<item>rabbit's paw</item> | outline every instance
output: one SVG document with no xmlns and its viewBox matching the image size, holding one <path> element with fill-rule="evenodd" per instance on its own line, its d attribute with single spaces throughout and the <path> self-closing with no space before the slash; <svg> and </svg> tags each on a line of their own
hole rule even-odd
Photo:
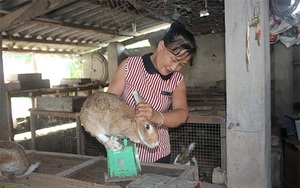
<svg viewBox="0 0 300 188">
<path fill-rule="evenodd" d="M 4 174 L 3 175 L 0 171 L 0 181 L 5 182 L 9 182 L 13 181 L 13 177 L 12 173 Z"/>
<path fill-rule="evenodd" d="M 115 136 L 111 136 L 109 140 L 105 143 L 106 147 L 112 150 L 113 151 L 118 151 L 122 149 L 122 143 L 121 145 L 118 141 L 118 138 Z"/>
</svg>

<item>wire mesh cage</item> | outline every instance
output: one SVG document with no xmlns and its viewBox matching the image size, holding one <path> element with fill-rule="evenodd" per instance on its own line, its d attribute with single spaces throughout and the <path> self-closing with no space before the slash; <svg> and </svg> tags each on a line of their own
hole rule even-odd
<svg viewBox="0 0 300 188">
<path fill-rule="evenodd" d="M 170 130 L 171 154 L 171 159 L 172 163 L 177 155 L 181 152 L 181 148 L 188 145 L 193 142 L 196 142 L 196 147 L 192 154 L 195 156 L 198 164 L 199 177 L 201 181 L 211 182 L 213 170 L 216 167 L 224 167 L 225 157 L 225 127 L 221 124 L 188 123 Z M 36 140 L 36 150 L 39 151 L 58 152 L 63 153 L 78 154 L 78 144 L 76 124 L 76 118 L 68 118 L 37 115 Z M 81 127 L 81 133 L 83 137 L 81 145 L 85 146 L 81 154 L 89 156 L 101 156 L 106 157 L 106 151 L 103 145 L 97 141 L 95 137 L 92 136 Z M 31 149 L 30 138 L 19 142 L 24 146 L 25 149 Z"/>
<path fill-rule="evenodd" d="M 36 150 L 41 151 L 59 152 L 68 153 L 77 153 L 76 132 L 76 122 L 75 118 L 68 118 L 60 117 L 46 116 L 38 115 L 36 119 L 36 123 L 35 136 L 36 134 L 35 143 L 36 143 L 35 148 Z M 31 136 L 32 138 L 31 132 L 19 132 L 18 134 L 14 134 L 14 140 L 19 142 L 26 149 L 32 149 Z"/>
<path fill-rule="evenodd" d="M 85 155 L 94 156 L 102 156 L 106 157 L 107 155 L 106 150 L 103 144 L 102 144 L 94 137 L 89 134 L 91 133 L 89 133 L 83 129 L 82 130 L 82 131 L 84 139 L 84 151 L 83 151 Z"/>
<path fill-rule="evenodd" d="M 186 124 L 174 129 L 170 129 L 170 138 L 172 154 L 171 155 L 171 161 L 174 161 L 175 157 L 181 152 L 181 147 L 187 147 L 190 143 L 195 142 L 196 146 L 192 153 L 195 157 L 197 161 L 199 174 L 201 181 L 211 182 L 212 174 L 214 168 L 219 166 L 219 167 L 223 166 L 222 162 L 222 158 L 225 154 L 225 148 L 223 148 L 224 144 L 222 138 L 224 125 L 223 127 L 222 124 L 214 124 L 192 123 L 186 123 Z"/>
<path fill-rule="evenodd" d="M 167 164 L 143 163 L 141 164 L 142 170 L 141 174 L 135 177 L 129 178 L 119 178 L 112 181 L 108 181 L 106 176 L 107 172 L 107 161 L 105 157 L 97 156 L 98 157 L 92 156 L 80 155 L 51 152 L 29 151 L 28 154 L 29 160 L 32 162 L 36 162 L 38 161 L 42 163 L 35 172 L 42 174 L 46 174 L 51 175 L 60 176 L 81 181 L 93 183 L 99 185 L 125 187 L 132 182 L 144 176 L 151 175 L 155 175 L 163 177 L 172 177 L 175 179 L 182 179 L 193 182 L 199 182 L 198 174 L 195 167 L 187 166 L 178 166 Z"/>
</svg>

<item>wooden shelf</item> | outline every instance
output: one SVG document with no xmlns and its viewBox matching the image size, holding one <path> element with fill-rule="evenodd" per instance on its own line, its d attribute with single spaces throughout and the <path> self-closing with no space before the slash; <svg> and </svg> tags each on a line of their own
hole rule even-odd
<svg viewBox="0 0 300 188">
<path fill-rule="evenodd" d="M 225 103 L 226 99 L 226 95 L 225 92 L 216 88 L 197 88 L 191 89 L 191 88 L 187 90 L 187 98 L 190 112 L 189 117 L 187 123 L 194 123 L 217 124 L 224 124 L 225 122 L 225 111 L 226 107 Z"/>
<path fill-rule="evenodd" d="M 13 139 L 13 124 L 12 113 L 11 98 L 16 97 L 30 97 L 32 101 L 32 108 L 36 108 L 36 97 L 38 96 L 55 94 L 56 95 L 64 95 L 68 96 L 70 92 L 71 93 L 74 92 L 76 96 L 78 92 L 83 91 L 87 91 L 87 95 L 91 95 L 93 90 L 96 90 L 101 88 L 105 86 L 97 84 L 91 83 L 88 84 L 72 86 L 63 86 L 48 88 L 32 89 L 28 90 L 24 90 L 12 91 L 6 92 L 7 101 L 8 105 L 7 107 L 8 115 L 8 122 L 9 138 L 11 142 Z"/>
</svg>

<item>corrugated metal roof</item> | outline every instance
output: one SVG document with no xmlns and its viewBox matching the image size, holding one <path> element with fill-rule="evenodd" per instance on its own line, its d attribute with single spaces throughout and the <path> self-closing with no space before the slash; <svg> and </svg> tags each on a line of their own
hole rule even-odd
<svg viewBox="0 0 300 188">
<path fill-rule="evenodd" d="M 107 46 L 108 43 L 118 41 L 122 39 L 139 35 L 143 31 L 167 22 L 171 23 L 176 20 L 181 22 L 192 32 L 198 35 L 216 32 L 224 32 L 224 4 L 222 0 L 207 0 L 207 6 L 210 16 L 200 18 L 200 10 L 205 9 L 205 0 L 198 1 L 192 0 L 148 0 L 146 1 L 138 0 L 38 0 L 0 0 L 0 28 L 3 38 L 2 50 L 17 51 L 30 51 L 60 53 L 84 53 Z M 134 27 L 136 24 L 136 34 Z"/>
</svg>

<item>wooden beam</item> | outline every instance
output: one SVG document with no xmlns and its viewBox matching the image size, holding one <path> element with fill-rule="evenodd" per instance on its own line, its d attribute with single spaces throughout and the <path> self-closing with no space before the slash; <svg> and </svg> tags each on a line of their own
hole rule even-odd
<svg viewBox="0 0 300 188">
<path fill-rule="evenodd" d="M 135 37 L 132 39 L 127 40 L 122 42 L 122 43 L 124 46 L 132 44 L 136 42 L 138 42 L 142 40 L 149 39 L 149 42 L 150 40 L 152 44 L 154 40 L 155 41 L 159 41 L 164 35 L 165 30 L 159 30 L 161 31 L 154 32 L 147 34 Z"/>
<path fill-rule="evenodd" d="M 63 6 L 70 3 L 77 1 L 75 0 L 42 0 L 44 1 L 38 0 L 33 0 L 32 2 L 0 18 L 0 30 L 1 32 L 21 23 L 28 21 L 46 13 Z"/>
<path fill-rule="evenodd" d="M 81 24 L 76 24 L 68 23 L 56 20 L 54 20 L 46 18 L 36 18 L 35 21 L 31 21 L 31 23 L 34 23 L 48 25 L 52 26 L 63 27 L 73 29 L 83 30 L 88 30 L 92 32 L 99 33 L 114 35 L 121 36 L 132 36 L 132 34 L 130 33 L 125 32 L 121 32 L 114 30 L 97 27 L 89 26 L 85 26 Z"/>
<path fill-rule="evenodd" d="M 187 123 L 195 123 L 212 124 L 223 124 L 225 123 L 225 119 L 219 116 L 212 116 L 200 115 L 190 114 L 188 118 Z"/>
<path fill-rule="evenodd" d="M 46 44 L 61 45 L 75 46 L 86 47 L 100 47 L 101 45 L 102 44 L 82 43 L 66 42 L 62 41 L 58 41 L 50 40 L 40 39 L 24 38 L 9 36 L 3 36 L 3 39 L 4 41 L 7 40 L 11 42 L 18 41 L 34 43 Z"/>
<path fill-rule="evenodd" d="M 65 51 L 67 50 L 61 51 L 51 51 L 35 50 L 27 49 L 29 50 L 21 49 L 13 49 L 3 48 L 3 51 L 16 52 L 22 52 L 20 53 L 30 52 L 42 54 L 79 54 L 79 55 L 87 53 L 87 52 L 83 50 L 77 51 Z"/>
</svg>

